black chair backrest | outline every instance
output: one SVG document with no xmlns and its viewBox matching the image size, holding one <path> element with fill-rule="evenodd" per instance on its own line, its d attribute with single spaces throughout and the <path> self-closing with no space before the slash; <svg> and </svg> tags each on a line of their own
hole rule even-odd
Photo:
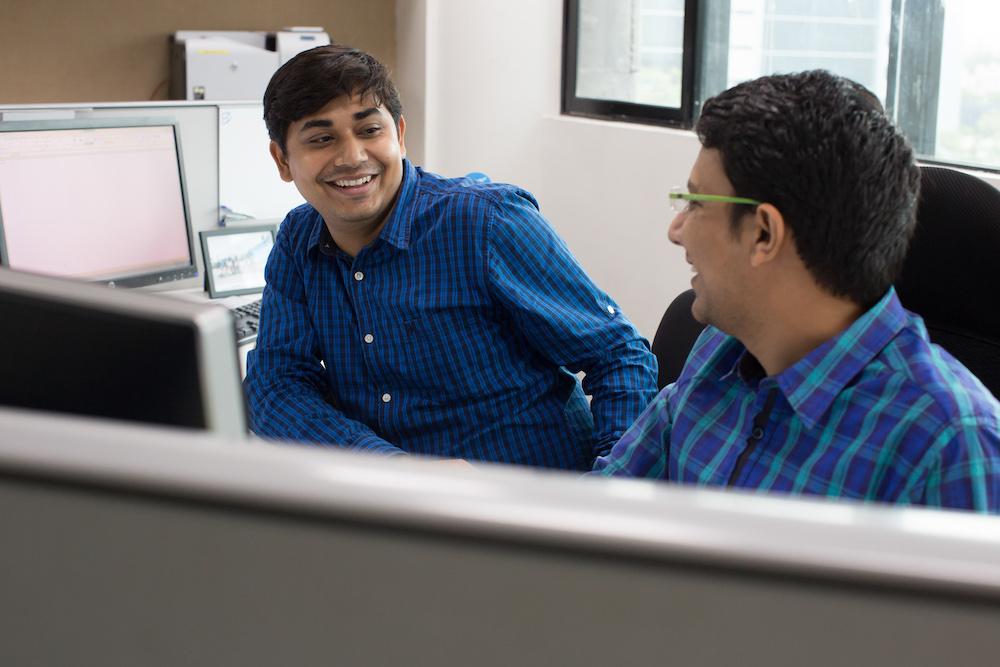
<svg viewBox="0 0 1000 667">
<path fill-rule="evenodd" d="M 658 327 L 652 345 L 652 351 L 658 362 L 658 388 L 661 389 L 677 379 L 696 340 L 704 328 L 702 324 L 696 321 L 691 313 L 691 309 L 695 296 L 694 290 L 689 289 L 677 296 L 671 303 L 664 314 Z"/>
<path fill-rule="evenodd" d="M 923 167 L 916 231 L 896 288 L 903 306 L 924 318 L 932 341 L 942 346 L 974 373 L 996 396 L 1000 396 L 1000 190 L 974 176 L 947 168 Z"/>
<path fill-rule="evenodd" d="M 1000 190 L 973 176 L 950 169 L 923 166 L 917 228 L 896 289 L 905 308 L 922 315 L 932 340 L 947 350 L 975 374 L 996 396 L 1000 396 Z M 652 350 L 659 363 L 658 384 L 661 389 L 678 377 L 692 346 L 703 328 L 690 314 L 695 292 L 687 290 L 674 299 L 663 316 L 653 341 Z"/>
</svg>

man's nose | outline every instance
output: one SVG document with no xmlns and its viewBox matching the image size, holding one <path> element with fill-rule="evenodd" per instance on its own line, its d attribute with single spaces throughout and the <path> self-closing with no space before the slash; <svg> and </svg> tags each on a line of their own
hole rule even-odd
<svg viewBox="0 0 1000 667">
<path fill-rule="evenodd" d="M 336 156 L 335 160 L 336 166 L 354 166 L 364 163 L 367 159 L 367 154 L 363 143 L 357 137 L 352 136 L 342 141 L 340 148 Z"/>
<path fill-rule="evenodd" d="M 682 245 L 681 241 L 682 231 L 686 218 L 686 212 L 682 211 L 682 212 L 677 213 L 671 222 L 668 229 L 668 239 L 673 243 L 677 245 Z"/>
</svg>

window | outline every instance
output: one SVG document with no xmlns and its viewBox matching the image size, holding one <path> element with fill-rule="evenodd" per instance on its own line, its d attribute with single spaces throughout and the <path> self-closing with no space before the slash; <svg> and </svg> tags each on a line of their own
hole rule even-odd
<svg viewBox="0 0 1000 667">
<path fill-rule="evenodd" d="M 703 100 L 741 81 L 767 74 L 824 68 L 855 80 L 875 92 L 922 158 L 1000 170 L 1000 42 L 992 35 L 1000 21 L 1000 3 L 990 0 L 704 0 L 694 9 L 690 3 L 646 0 L 566 0 L 564 111 L 643 122 L 672 121 L 689 126 Z M 677 31 L 679 21 L 694 23 L 691 33 Z M 680 76 L 691 59 L 691 79 Z M 641 114 L 633 114 L 635 104 L 644 106 Z"/>
<path fill-rule="evenodd" d="M 580 0 L 567 3 L 565 15 L 563 109 L 568 113 L 633 120 L 638 122 L 689 123 L 693 80 L 693 47 L 695 28 L 695 0 Z"/>
<path fill-rule="evenodd" d="M 1000 169 L 1000 43 L 996 38 L 997 27 L 1000 23 L 1000 4 L 992 0 L 950 0 L 945 3 L 939 81 L 933 146 L 924 154 L 943 161 L 964 163 Z"/>
</svg>

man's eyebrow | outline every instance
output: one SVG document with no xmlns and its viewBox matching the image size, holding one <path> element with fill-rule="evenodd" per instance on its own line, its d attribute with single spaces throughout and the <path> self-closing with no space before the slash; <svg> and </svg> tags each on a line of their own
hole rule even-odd
<svg viewBox="0 0 1000 667">
<path fill-rule="evenodd" d="M 316 127 L 328 128 L 333 126 L 333 122 L 326 119 L 313 119 L 305 122 L 299 130 L 300 133 Z"/>
<path fill-rule="evenodd" d="M 331 120 L 321 118 L 306 121 L 299 130 L 300 133 L 317 127 L 324 128 L 330 128 L 335 125 Z M 360 121 L 372 115 L 378 114 L 380 110 L 378 107 L 371 107 L 357 112 L 352 115 L 353 121 Z"/>
<path fill-rule="evenodd" d="M 356 121 L 362 120 L 366 118 L 371 115 L 380 113 L 378 107 L 370 107 L 370 108 L 357 112 L 353 114 L 353 119 Z"/>
</svg>

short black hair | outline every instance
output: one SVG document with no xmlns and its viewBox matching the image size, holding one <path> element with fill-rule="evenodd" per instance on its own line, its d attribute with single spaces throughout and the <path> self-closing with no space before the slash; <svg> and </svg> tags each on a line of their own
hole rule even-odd
<svg viewBox="0 0 1000 667">
<path fill-rule="evenodd" d="M 769 203 L 779 209 L 792 232 L 797 253 L 818 284 L 829 292 L 868 308 L 880 299 L 899 275 L 914 228 L 921 176 L 911 146 L 882 111 L 873 95 L 857 83 L 822 70 L 767 76 L 738 85 L 706 101 L 695 129 L 704 148 L 719 149 L 724 170 L 737 195 Z M 742 216 L 754 208 L 741 205 L 734 212 L 734 229 Z"/>
<path fill-rule="evenodd" d="M 384 106 L 392 117 L 398 132 L 402 109 L 398 92 L 385 66 L 371 55 L 357 49 L 343 45 L 332 44 L 317 47 L 297 54 L 278 69 L 270 80 L 263 97 L 264 118 L 270 138 L 285 152 L 288 127 L 294 122 L 319 111 L 332 100 L 343 95 L 372 96 L 376 104 Z"/>
</svg>

